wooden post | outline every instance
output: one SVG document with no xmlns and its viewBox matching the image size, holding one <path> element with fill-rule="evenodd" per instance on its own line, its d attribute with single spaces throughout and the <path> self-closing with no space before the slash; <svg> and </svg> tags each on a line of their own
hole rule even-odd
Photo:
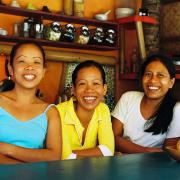
<svg viewBox="0 0 180 180">
<path fill-rule="evenodd" d="M 144 35 L 143 31 L 142 22 L 141 21 L 137 21 L 136 24 L 136 28 L 138 40 L 139 49 L 140 53 L 140 56 L 143 62 L 146 58 L 146 53 L 145 46 Z"/>
<path fill-rule="evenodd" d="M 120 28 L 120 51 L 119 49 L 120 53 L 120 74 L 123 74 L 124 73 L 125 63 L 125 30 L 123 24 Z"/>
</svg>

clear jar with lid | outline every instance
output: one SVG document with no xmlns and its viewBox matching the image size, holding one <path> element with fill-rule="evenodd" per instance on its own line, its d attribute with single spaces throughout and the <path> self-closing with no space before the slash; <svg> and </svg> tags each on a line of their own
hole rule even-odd
<svg viewBox="0 0 180 180">
<path fill-rule="evenodd" d="M 99 45 L 103 45 L 104 41 L 105 34 L 103 28 L 101 27 L 96 27 L 94 34 L 90 41 L 90 44 Z"/>
<path fill-rule="evenodd" d="M 75 35 L 76 29 L 73 24 L 66 24 L 64 28 L 63 36 L 62 36 L 61 40 L 64 41 L 69 42 L 73 42 L 75 39 Z"/>
<path fill-rule="evenodd" d="M 105 34 L 105 40 L 104 38 L 105 45 L 112 46 L 114 45 L 115 41 L 116 34 L 114 30 L 112 29 L 108 29 Z"/>
<path fill-rule="evenodd" d="M 77 38 L 77 43 L 82 44 L 87 44 L 89 42 L 90 38 L 90 32 L 88 27 L 84 25 L 82 26 L 81 26 L 79 31 L 80 31 Z"/>
<path fill-rule="evenodd" d="M 59 40 L 61 36 L 61 30 L 62 32 L 61 25 L 57 22 L 53 22 L 50 24 L 46 25 L 45 30 L 45 38 L 49 40 L 55 41 L 59 41 Z"/>
</svg>

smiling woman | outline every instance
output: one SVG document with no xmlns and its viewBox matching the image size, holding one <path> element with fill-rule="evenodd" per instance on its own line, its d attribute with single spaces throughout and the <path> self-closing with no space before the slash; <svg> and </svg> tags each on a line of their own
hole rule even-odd
<svg viewBox="0 0 180 180">
<path fill-rule="evenodd" d="M 32 43 L 23 43 L 13 46 L 10 56 L 10 63 L 9 68 L 10 74 L 13 78 L 15 86 L 12 90 L 0 93 L 0 158 L 0 163 L 16 163 L 29 162 L 44 161 L 57 160 L 61 158 L 61 129 L 60 120 L 58 112 L 53 104 L 48 104 L 36 97 L 36 93 L 37 87 L 42 79 L 44 75 L 45 71 L 45 55 L 43 49 L 38 44 Z"/>
<path fill-rule="evenodd" d="M 147 58 L 141 68 L 141 79 L 142 85 L 144 92 L 128 92 L 123 95 L 117 104 L 112 114 L 113 118 L 113 127 L 115 138 L 116 150 L 126 153 L 156 152 L 162 152 L 162 146 L 171 145 L 175 145 L 180 136 L 180 124 L 178 121 L 180 114 L 180 103 L 175 100 L 171 93 L 175 80 L 175 69 L 172 61 L 165 56 L 159 54 L 155 54 Z"/>
<path fill-rule="evenodd" d="M 62 122 L 63 132 L 63 146 L 62 159 L 70 159 L 90 157 L 101 156 L 112 156 L 114 153 L 114 139 L 111 122 L 110 113 L 108 107 L 103 102 L 103 96 L 106 94 L 107 88 L 105 77 L 105 73 L 101 65 L 94 61 L 89 60 L 81 63 L 77 65 L 72 75 L 73 89 L 74 97 L 68 101 L 60 104 L 57 107 L 60 113 L 61 118 Z"/>
</svg>

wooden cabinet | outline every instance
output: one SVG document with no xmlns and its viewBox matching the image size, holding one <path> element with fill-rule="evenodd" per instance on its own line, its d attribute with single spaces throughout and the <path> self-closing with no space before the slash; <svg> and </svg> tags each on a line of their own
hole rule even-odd
<svg viewBox="0 0 180 180">
<path fill-rule="evenodd" d="M 114 29 L 116 33 L 116 43 L 112 46 L 99 45 L 95 45 L 89 44 L 85 45 L 72 42 L 73 43 L 58 41 L 52 41 L 44 39 L 28 38 L 23 37 L 19 37 L 11 35 L 4 36 L 0 35 L 0 43 L 4 45 L 6 43 L 27 42 L 38 42 L 40 45 L 50 47 L 56 47 L 56 52 L 58 48 L 67 48 L 74 49 L 87 50 L 106 51 L 119 50 L 119 38 L 118 34 L 119 30 L 119 26 L 117 22 L 110 22 L 105 21 L 105 22 L 92 19 L 73 17 L 75 16 L 67 16 L 54 13 L 42 12 L 44 11 L 30 10 L 21 8 L 17 8 L 6 5 L 0 5 L 0 13 L 24 17 L 31 17 L 40 19 L 47 22 L 46 20 L 50 21 L 54 21 L 66 23 L 71 23 L 77 25 L 77 26 L 82 25 L 86 25 L 93 29 L 97 27 L 101 27 L 106 30 L 109 29 Z M 42 81 L 39 87 L 44 97 L 43 97 L 47 102 L 54 103 L 64 84 L 63 84 L 65 73 L 65 69 L 66 63 L 62 61 L 48 61 L 48 66 L 45 77 Z M 81 61 L 82 58 L 86 59 L 91 57 L 90 56 L 81 54 L 76 58 L 75 59 L 74 54 L 69 52 L 69 56 L 73 56 L 72 57 L 71 61 L 77 61 L 78 57 Z M 99 56 L 99 62 L 101 62 L 101 60 Z M 109 59 L 106 57 L 103 60 Z M 110 60 L 113 57 L 109 57 Z M 70 62 L 70 60 L 67 61 Z"/>
</svg>

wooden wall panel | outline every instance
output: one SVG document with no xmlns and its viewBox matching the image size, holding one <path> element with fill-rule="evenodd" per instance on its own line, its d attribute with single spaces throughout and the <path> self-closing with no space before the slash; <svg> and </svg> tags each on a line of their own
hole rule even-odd
<svg viewBox="0 0 180 180">
<path fill-rule="evenodd" d="M 39 88 L 41 92 L 42 92 L 44 96 L 43 97 L 44 100 L 50 103 L 55 103 L 57 96 L 59 93 L 60 89 L 60 85 L 62 85 L 63 84 L 61 80 L 63 80 L 62 77 L 65 77 L 61 75 L 64 74 L 65 74 L 64 63 L 62 62 L 48 61 L 47 69 L 45 75 L 44 79 L 41 82 Z"/>
<path fill-rule="evenodd" d="M 5 56 L 0 56 L 0 80 L 2 80 L 6 78 L 5 70 L 4 66 L 5 68 Z"/>
</svg>

